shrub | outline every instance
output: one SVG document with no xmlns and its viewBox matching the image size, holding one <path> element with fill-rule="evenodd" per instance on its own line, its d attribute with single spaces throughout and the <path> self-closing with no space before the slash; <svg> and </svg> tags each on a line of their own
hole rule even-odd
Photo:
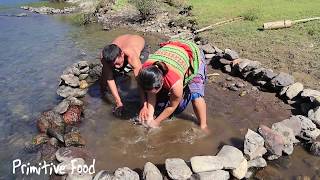
<svg viewBox="0 0 320 180">
<path fill-rule="evenodd" d="M 156 1 L 152 0 L 130 0 L 129 2 L 135 6 L 140 13 L 142 20 L 146 20 L 150 18 L 152 16 L 154 8 L 155 8 Z"/>
<path fill-rule="evenodd" d="M 244 20 L 253 21 L 259 18 L 259 11 L 256 9 L 249 9 L 249 10 L 245 12 L 242 14 L 240 15 L 245 18 L 244 19 Z"/>
</svg>

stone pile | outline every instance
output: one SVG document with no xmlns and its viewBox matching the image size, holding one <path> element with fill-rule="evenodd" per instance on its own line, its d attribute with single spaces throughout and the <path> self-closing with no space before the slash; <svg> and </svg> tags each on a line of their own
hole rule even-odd
<svg viewBox="0 0 320 180">
<path fill-rule="evenodd" d="M 44 7 L 46 6 L 40 7 L 34 7 L 26 6 L 22 6 L 21 9 L 28 10 L 28 11 L 40 14 L 67 14 L 72 13 L 77 11 L 77 8 L 75 7 L 66 7 L 63 9 L 57 9 L 49 7 Z"/>
</svg>

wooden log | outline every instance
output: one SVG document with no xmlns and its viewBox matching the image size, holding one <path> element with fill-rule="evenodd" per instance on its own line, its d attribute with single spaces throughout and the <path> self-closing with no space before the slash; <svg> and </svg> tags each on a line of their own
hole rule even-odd
<svg viewBox="0 0 320 180">
<path fill-rule="evenodd" d="M 281 21 L 277 21 L 264 23 L 263 25 L 263 29 L 266 30 L 278 29 L 283 28 L 288 28 L 292 26 L 293 24 L 293 22 L 289 20 L 283 20 Z"/>
</svg>

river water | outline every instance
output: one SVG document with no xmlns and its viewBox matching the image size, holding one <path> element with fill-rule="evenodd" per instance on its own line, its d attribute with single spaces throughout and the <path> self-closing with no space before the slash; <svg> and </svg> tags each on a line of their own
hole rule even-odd
<svg viewBox="0 0 320 180">
<path fill-rule="evenodd" d="M 0 96 L 0 179 L 14 179 L 12 172 L 12 160 L 19 159 L 32 162 L 36 155 L 26 153 L 23 149 L 26 142 L 30 142 L 33 136 L 37 134 L 36 120 L 40 113 L 53 108 L 60 100 L 56 93 L 59 77 L 62 72 L 68 65 L 81 60 L 95 60 L 103 46 L 119 35 L 131 32 L 127 30 L 115 30 L 108 32 L 101 31 L 98 25 L 83 27 L 74 26 L 60 20 L 59 16 L 40 15 L 26 12 L 17 8 L 20 3 L 32 2 L 36 0 L 0 0 L 0 83 L 1 87 Z M 164 122 L 161 129 L 149 132 L 142 127 L 134 125 L 128 121 L 114 118 L 111 113 L 111 105 L 103 101 L 99 96 L 98 86 L 94 85 L 84 99 L 86 104 L 85 120 L 81 126 L 81 131 L 96 159 L 98 169 L 114 170 L 119 167 L 127 166 L 138 170 L 142 168 L 145 162 L 149 161 L 160 164 L 168 157 L 180 157 L 186 160 L 195 155 L 202 155 L 215 154 L 223 144 L 231 144 L 241 148 L 244 135 L 248 128 L 255 129 L 259 123 L 270 125 L 274 122 L 290 117 L 289 107 L 279 102 L 273 94 L 264 93 L 251 95 L 246 98 L 240 98 L 237 94 L 223 90 L 216 84 L 209 84 L 207 88 L 208 120 L 212 134 L 205 137 L 192 120 L 193 118 L 191 107 L 183 116 L 172 121 Z M 269 167 L 276 167 L 281 179 L 290 179 L 299 175 L 307 175 L 311 177 L 319 172 L 319 161 L 305 152 L 302 148 L 298 148 L 292 156 L 275 162 Z M 153 35 L 144 36 L 155 51 L 157 45 L 163 38 Z M 12 16 L 22 12 L 27 13 L 28 17 L 18 17 Z M 28 179 L 45 179 L 41 176 L 29 176 Z M 268 177 L 268 168 L 265 172 Z"/>
</svg>

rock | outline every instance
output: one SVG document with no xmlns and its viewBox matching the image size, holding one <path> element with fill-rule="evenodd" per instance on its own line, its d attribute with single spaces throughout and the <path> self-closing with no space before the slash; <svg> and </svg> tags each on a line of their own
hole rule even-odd
<svg viewBox="0 0 320 180">
<path fill-rule="evenodd" d="M 84 148 L 76 147 L 63 147 L 59 149 L 55 152 L 56 159 L 60 162 L 69 161 L 75 158 L 81 158 L 88 162 L 92 159 L 92 156 L 88 150 Z"/>
<path fill-rule="evenodd" d="M 71 67 L 66 68 L 63 72 L 63 75 L 74 74 L 72 75 L 79 76 L 81 74 L 79 69 L 73 66 Z"/>
<path fill-rule="evenodd" d="M 239 58 L 239 57 L 238 53 L 230 49 L 225 49 L 224 54 L 224 58 L 228 60 L 234 60 Z"/>
<path fill-rule="evenodd" d="M 309 110 L 308 114 L 308 118 L 319 127 L 320 127 L 320 106 L 314 109 Z"/>
<path fill-rule="evenodd" d="M 122 167 L 124 168 L 119 168 L 115 171 L 114 176 L 115 174 L 115 179 L 120 180 L 139 180 L 139 176 L 137 172 L 134 171 L 127 167 Z"/>
<path fill-rule="evenodd" d="M 72 105 L 79 106 L 83 106 L 83 102 L 80 100 L 74 97 L 71 97 L 71 96 L 66 99 L 69 100 L 71 106 Z"/>
<path fill-rule="evenodd" d="M 161 174 L 159 170 L 155 165 L 150 162 L 147 162 L 144 167 L 143 175 L 143 179 L 146 180 L 163 180 L 162 174 Z"/>
<path fill-rule="evenodd" d="M 245 87 L 245 84 L 241 82 L 236 82 L 235 86 L 239 88 L 241 88 Z"/>
<path fill-rule="evenodd" d="M 248 168 L 252 168 L 253 167 L 258 168 L 262 168 L 267 166 L 267 163 L 265 159 L 261 157 L 258 157 L 258 158 L 248 161 Z"/>
<path fill-rule="evenodd" d="M 79 77 L 80 82 L 81 80 L 85 80 L 89 75 L 90 74 L 80 74 Z"/>
<path fill-rule="evenodd" d="M 80 61 L 77 63 L 77 67 L 81 70 L 87 67 L 89 67 L 89 63 L 86 61 Z"/>
<path fill-rule="evenodd" d="M 294 78 L 290 75 L 286 73 L 281 72 L 281 73 L 274 77 L 271 81 L 271 85 L 274 87 L 278 87 L 282 88 L 283 87 L 288 86 L 294 83 Z"/>
<path fill-rule="evenodd" d="M 320 156 L 320 142 L 313 142 L 310 148 L 310 152 L 314 155 L 316 156 Z"/>
<path fill-rule="evenodd" d="M 244 160 L 240 163 L 239 167 L 238 167 L 235 169 L 231 170 L 231 174 L 238 179 L 240 179 L 244 178 L 248 170 L 248 164 L 246 159 L 242 159 Z"/>
<path fill-rule="evenodd" d="M 85 89 L 89 87 L 88 83 L 84 80 L 81 80 L 80 83 L 80 89 Z"/>
<path fill-rule="evenodd" d="M 300 142 L 295 138 L 295 135 L 292 129 L 286 126 L 281 123 L 274 123 L 271 129 L 281 134 L 283 138 L 284 142 L 284 148 L 283 150 L 286 154 L 291 155 L 293 152 L 293 144 Z"/>
<path fill-rule="evenodd" d="M 166 169 L 168 174 L 171 179 L 178 180 L 187 179 L 191 177 L 192 173 L 190 169 L 187 165 L 184 160 L 177 158 L 169 158 L 171 159 L 166 159 L 165 164 Z"/>
<path fill-rule="evenodd" d="M 86 95 L 87 91 L 87 89 L 72 88 L 72 87 L 62 85 L 58 88 L 57 93 L 58 95 L 65 98 L 70 97 L 84 97 Z"/>
<path fill-rule="evenodd" d="M 261 80 L 265 81 L 269 81 L 275 77 L 276 76 L 278 75 L 272 71 L 274 70 L 270 69 L 262 69 L 260 73 L 259 72 L 261 79 Z"/>
<path fill-rule="evenodd" d="M 37 122 L 37 126 L 40 132 L 45 133 L 46 133 L 49 128 L 53 129 L 59 132 L 63 132 L 64 130 L 64 125 L 62 117 L 57 113 L 52 111 L 46 111 L 48 112 L 43 112 L 40 116 Z"/>
<path fill-rule="evenodd" d="M 252 71 L 259 68 L 261 65 L 262 64 L 258 61 L 250 61 L 248 65 L 243 68 L 242 72 L 247 72 Z"/>
<path fill-rule="evenodd" d="M 308 118 L 301 115 L 296 115 L 298 116 L 292 116 L 290 119 L 292 118 L 293 119 L 295 118 L 300 121 L 301 127 L 301 131 L 299 135 L 299 137 L 307 141 L 314 140 L 320 135 L 320 131 L 312 121 Z"/>
<path fill-rule="evenodd" d="M 39 134 L 34 137 L 33 136 L 32 143 L 32 144 L 37 145 L 47 143 L 49 140 L 49 136 L 48 138 L 47 134 L 43 133 L 41 133 Z"/>
<path fill-rule="evenodd" d="M 47 133 L 50 137 L 54 137 L 55 138 L 61 142 L 63 143 L 64 141 L 63 132 L 59 131 L 61 132 L 54 130 L 56 129 L 48 128 Z"/>
<path fill-rule="evenodd" d="M 236 169 L 240 164 L 243 160 L 244 158 L 242 152 L 238 149 L 232 146 L 226 145 L 225 144 L 219 152 L 218 152 L 217 156 L 223 158 L 222 162 L 224 169 Z"/>
<path fill-rule="evenodd" d="M 244 153 L 248 158 L 250 160 L 255 159 L 259 157 L 262 157 L 267 151 L 264 147 L 264 139 L 257 133 L 249 129 L 248 130 L 248 131 L 246 135 L 245 134 L 244 147 Z"/>
<path fill-rule="evenodd" d="M 63 119 L 66 124 L 74 124 L 80 121 L 81 114 L 83 110 L 81 106 L 79 106 L 71 105 L 67 111 L 63 114 Z"/>
<path fill-rule="evenodd" d="M 110 173 L 104 170 L 100 171 L 95 175 L 96 176 L 92 179 L 95 180 L 115 180 L 115 177 Z"/>
<path fill-rule="evenodd" d="M 220 170 L 223 168 L 223 164 L 222 163 L 223 159 L 221 157 L 215 156 L 195 156 L 190 159 L 193 172 L 197 173 L 201 172 L 210 171 Z"/>
<path fill-rule="evenodd" d="M 239 59 L 239 63 L 234 66 L 238 69 L 239 72 L 243 72 L 246 66 L 250 64 L 252 61 L 248 59 Z"/>
<path fill-rule="evenodd" d="M 71 173 L 67 176 L 66 180 L 92 180 L 92 175 L 84 173 Z"/>
<path fill-rule="evenodd" d="M 265 146 L 268 151 L 274 156 L 267 158 L 270 160 L 276 159 L 282 156 L 282 151 L 284 148 L 284 141 L 282 136 L 278 133 L 274 131 L 266 126 L 262 125 L 260 125 L 258 130 L 260 134 L 261 134 L 265 141 Z"/>
<path fill-rule="evenodd" d="M 203 50 L 205 54 L 214 54 L 216 52 L 214 48 L 209 44 L 204 44 L 206 45 L 202 45 L 201 49 Z"/>
<path fill-rule="evenodd" d="M 230 65 L 225 65 L 223 69 L 225 72 L 230 73 L 232 72 L 232 69 Z"/>
<path fill-rule="evenodd" d="M 235 84 L 228 84 L 227 88 L 230 90 L 235 91 L 239 91 L 239 90 L 238 86 L 237 88 Z"/>
<path fill-rule="evenodd" d="M 233 62 L 222 58 L 218 60 L 220 61 L 219 62 L 224 65 L 231 65 L 232 63 Z"/>
<path fill-rule="evenodd" d="M 320 96 L 320 92 L 316 90 L 308 89 L 304 89 L 301 94 L 302 97 L 306 98 L 310 98 L 311 102 L 313 102 L 317 100 L 317 98 L 318 100 Z"/>
<path fill-rule="evenodd" d="M 98 80 L 102 73 L 102 65 L 100 66 L 101 65 L 96 65 L 98 66 L 94 66 L 91 70 L 90 68 L 88 75 L 89 73 L 89 77 L 90 77 L 94 80 Z"/>
<path fill-rule="evenodd" d="M 312 179 L 308 176 L 298 176 L 294 179 L 297 180 L 310 180 Z"/>
<path fill-rule="evenodd" d="M 46 161 L 49 162 L 53 162 L 55 159 L 55 152 L 57 151 L 57 147 L 50 145 L 52 144 L 47 143 L 46 144 L 42 144 L 40 150 L 41 155 L 41 159 Z"/>
<path fill-rule="evenodd" d="M 60 166 L 63 167 L 61 166 L 65 167 L 65 168 L 62 173 L 58 173 L 59 175 L 63 175 L 71 173 L 73 169 L 73 166 L 77 166 L 80 165 L 80 166 L 85 164 L 85 160 L 81 158 L 74 158 L 74 159 L 67 161 L 62 162 L 58 165 Z"/>
<path fill-rule="evenodd" d="M 286 86 L 282 88 L 279 94 L 281 96 L 285 95 L 287 90 L 288 90 L 289 86 Z"/>
<path fill-rule="evenodd" d="M 216 54 L 205 54 L 205 59 L 212 59 L 215 55 Z"/>
<path fill-rule="evenodd" d="M 64 138 L 65 145 L 66 147 L 73 146 L 77 147 L 80 146 L 85 146 L 85 140 L 84 140 L 79 132 L 70 132 L 66 134 L 65 133 Z"/>
<path fill-rule="evenodd" d="M 88 74 L 90 69 L 88 66 L 82 69 L 80 69 L 80 73 L 83 74 Z"/>
<path fill-rule="evenodd" d="M 66 75 L 61 75 L 61 79 L 65 82 L 64 83 L 72 87 L 78 87 L 80 84 L 79 78 L 75 76 L 72 74 L 68 74 Z"/>
<path fill-rule="evenodd" d="M 294 118 L 294 117 L 292 118 L 283 120 L 283 121 L 277 123 L 282 124 L 287 127 L 293 130 L 294 135 L 297 136 L 299 135 L 302 129 L 300 121 L 298 118 Z"/>
<path fill-rule="evenodd" d="M 49 144 L 53 146 L 58 147 L 59 145 L 59 143 L 57 139 L 53 137 L 49 139 Z"/>
<path fill-rule="evenodd" d="M 245 179 L 251 179 L 254 173 L 253 171 L 249 169 L 246 174 L 245 177 Z"/>
<path fill-rule="evenodd" d="M 228 171 L 220 170 L 215 170 L 217 171 L 205 172 L 197 173 L 198 178 L 196 179 L 201 180 L 226 180 L 230 179 L 230 176 Z"/>
<path fill-rule="evenodd" d="M 66 99 L 65 99 L 57 105 L 53 110 L 54 111 L 60 114 L 62 114 L 66 112 L 67 111 L 70 104 L 70 101 Z"/>
<path fill-rule="evenodd" d="M 267 82 L 265 81 L 257 81 L 256 84 L 262 87 L 265 85 L 266 85 Z"/>
<path fill-rule="evenodd" d="M 295 83 L 289 86 L 286 92 L 286 97 L 291 100 L 292 99 L 298 95 L 303 89 L 304 87 L 302 83 L 296 82 L 298 83 Z"/>
</svg>

